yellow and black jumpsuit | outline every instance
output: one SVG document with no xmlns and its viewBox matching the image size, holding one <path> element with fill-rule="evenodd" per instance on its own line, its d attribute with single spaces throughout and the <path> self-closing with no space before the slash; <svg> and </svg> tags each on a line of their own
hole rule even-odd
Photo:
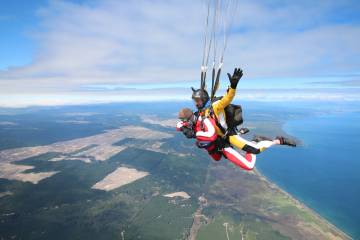
<svg viewBox="0 0 360 240">
<path fill-rule="evenodd" d="M 263 151 L 267 148 L 275 144 L 274 142 L 269 140 L 261 141 L 257 143 L 249 141 L 236 134 L 228 136 L 229 143 L 233 146 L 249 153 L 257 154 Z M 231 103 L 234 98 L 236 93 L 236 89 L 229 87 L 227 93 L 219 100 L 212 103 L 212 111 L 216 118 L 217 122 L 223 129 L 227 129 L 228 127 L 226 123 L 226 119 L 225 108 Z M 216 126 L 216 131 L 219 136 L 223 137 L 225 133 L 219 128 L 221 127 Z M 207 108 L 203 114 L 206 116 L 210 116 L 210 108 Z"/>
</svg>

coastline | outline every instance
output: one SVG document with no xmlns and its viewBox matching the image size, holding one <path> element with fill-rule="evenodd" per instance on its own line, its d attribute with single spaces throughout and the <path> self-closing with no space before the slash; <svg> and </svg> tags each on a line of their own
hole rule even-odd
<svg viewBox="0 0 360 240">
<path fill-rule="evenodd" d="M 288 197 L 292 202 L 301 209 L 303 209 L 311 213 L 318 221 L 332 229 L 336 232 L 344 239 L 353 239 L 353 238 L 338 227 L 336 226 L 327 219 L 319 214 L 317 211 L 311 208 L 304 203 L 303 203 L 292 195 L 280 187 L 275 183 L 267 178 L 260 170 L 256 169 L 253 170 L 253 171 L 255 175 L 256 175 L 261 179 L 267 182 L 271 188 L 273 188 L 277 190 Z"/>
</svg>

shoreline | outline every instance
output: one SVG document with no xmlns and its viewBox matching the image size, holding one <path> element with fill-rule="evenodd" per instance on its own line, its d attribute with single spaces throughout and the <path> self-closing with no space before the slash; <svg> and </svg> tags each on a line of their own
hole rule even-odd
<svg viewBox="0 0 360 240">
<path fill-rule="evenodd" d="M 314 209 L 308 206 L 304 203 L 299 200 L 291 194 L 285 190 L 283 189 L 274 182 L 272 181 L 257 169 L 252 170 L 259 178 L 265 180 L 269 186 L 274 188 L 278 190 L 280 192 L 285 195 L 299 207 L 308 211 L 312 214 L 320 221 L 327 226 L 337 232 L 341 235 L 346 239 L 353 239 L 351 236 L 342 230 L 334 224 L 324 217 Z"/>
<path fill-rule="evenodd" d="M 336 231 L 340 233 L 349 239 L 353 239 L 352 237 L 339 227 L 337 226 L 328 219 L 315 210 L 299 200 L 294 196 L 278 185 L 263 174 L 260 170 L 256 169 L 257 173 L 258 174 L 264 178 L 265 178 L 268 183 L 273 186 L 286 195 L 302 207 L 310 212 L 326 225 L 332 228 Z M 286 130 L 286 126 L 289 122 L 290 119 L 287 120 L 282 122 L 281 125 L 281 129 L 285 134 L 290 136 L 294 138 L 301 143 L 299 144 L 304 146 L 304 142 L 296 137 L 296 135 L 294 132 L 290 132 Z M 322 114 L 316 113 L 318 114 L 313 114 L 312 117 L 320 117 L 329 114 Z"/>
</svg>

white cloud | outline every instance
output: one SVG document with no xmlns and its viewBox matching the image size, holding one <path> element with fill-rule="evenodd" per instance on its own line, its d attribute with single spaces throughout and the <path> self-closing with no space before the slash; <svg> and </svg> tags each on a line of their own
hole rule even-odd
<svg viewBox="0 0 360 240">
<path fill-rule="evenodd" d="M 202 39 L 205 8 L 203 1 L 117 1 L 95 1 L 81 4 L 58 1 L 52 1 L 38 12 L 41 19 L 41 28 L 33 34 L 38 46 L 35 56 L 31 64 L 0 72 L 0 93 L 13 95 L 19 103 L 26 94 L 58 94 L 73 95 L 84 86 L 100 84 L 119 84 L 189 82 L 198 79 L 202 50 Z M 240 1 L 238 14 L 233 26 L 237 33 L 231 36 L 225 59 L 226 71 L 236 65 L 242 66 L 248 76 L 256 77 L 303 76 L 357 72 L 360 65 L 360 46 L 358 42 L 360 35 L 360 26 L 355 24 L 333 24 L 328 18 L 336 8 L 352 5 L 349 1 L 338 3 L 334 1 L 323 1 L 317 3 L 305 1 L 301 4 L 291 1 L 284 1 L 275 6 L 267 1 Z"/>
<path fill-rule="evenodd" d="M 83 92 L 44 94 L 37 95 L 31 94 L 27 94 L 9 95 L 5 94 L 0 96 L 0 107 L 18 107 L 41 106 L 70 105 L 95 104 L 118 102 L 145 102 L 168 101 L 191 101 L 190 89 L 167 89 L 163 88 L 159 89 L 146 90 L 128 89 L 106 92 L 93 92 L 89 93 Z M 295 103 L 298 101 L 312 101 L 323 102 L 338 101 L 342 102 L 347 101 L 360 101 L 360 89 L 342 89 L 340 90 L 328 88 L 321 89 L 283 89 L 279 90 L 273 89 L 238 89 L 235 103 L 245 101 L 276 102 L 290 102 Z M 221 90 L 218 95 L 223 94 L 225 90 Z"/>
<path fill-rule="evenodd" d="M 55 89 L 58 84 L 70 88 L 89 83 L 105 83 L 160 82 L 187 79 L 195 75 L 194 70 L 199 68 L 196 63 L 200 62 L 200 55 L 196 53 L 200 44 L 197 37 L 201 28 L 200 23 L 201 19 L 198 15 L 198 10 L 201 5 L 191 7 L 187 4 L 168 1 L 161 2 L 145 1 L 113 1 L 99 2 L 93 6 L 81 5 L 55 1 L 46 8 L 39 11 L 43 20 L 43 31 L 35 34 L 39 46 L 37 54 L 30 65 L 1 72 L 1 82 L 8 88 L 15 85 L 30 82 L 41 87 L 48 85 Z M 6 81 L 12 81 L 11 85 Z"/>
</svg>

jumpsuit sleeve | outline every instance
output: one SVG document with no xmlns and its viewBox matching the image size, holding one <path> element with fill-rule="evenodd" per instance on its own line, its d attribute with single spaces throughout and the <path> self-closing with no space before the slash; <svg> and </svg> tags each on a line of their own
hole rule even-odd
<svg viewBox="0 0 360 240">
<path fill-rule="evenodd" d="M 222 99 L 214 103 L 213 106 L 214 111 L 218 111 L 225 108 L 231 103 L 235 96 L 236 91 L 237 90 L 230 87 L 227 92 L 223 97 Z"/>
<path fill-rule="evenodd" d="M 203 124 L 204 122 L 204 130 L 201 130 L 196 132 L 196 136 L 197 140 L 202 141 L 209 141 L 211 142 L 216 140 L 217 136 L 215 128 L 215 122 L 209 119 L 209 118 L 205 118 Z"/>
<path fill-rule="evenodd" d="M 179 121 L 176 126 L 176 130 L 179 131 L 181 131 L 181 128 L 185 126 L 186 123 L 183 121 Z"/>
</svg>

